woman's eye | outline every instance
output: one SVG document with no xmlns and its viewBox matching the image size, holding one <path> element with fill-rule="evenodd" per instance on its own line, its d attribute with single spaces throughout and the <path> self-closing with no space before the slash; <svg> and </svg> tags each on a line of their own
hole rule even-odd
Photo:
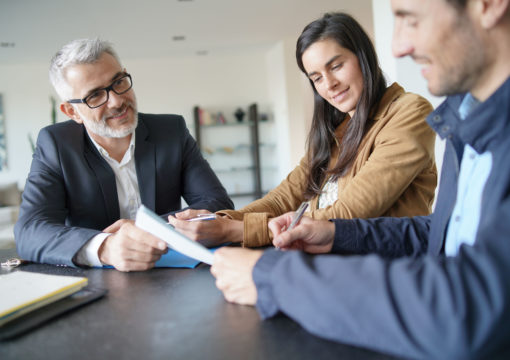
<svg viewBox="0 0 510 360">
<path fill-rule="evenodd" d="M 315 83 L 319 82 L 322 77 L 317 77 L 310 79 L 313 80 L 311 81 Z"/>
<path fill-rule="evenodd" d="M 335 70 L 340 69 L 343 65 L 343 63 L 338 63 L 340 64 L 336 64 L 332 66 L 332 69 Z"/>
</svg>

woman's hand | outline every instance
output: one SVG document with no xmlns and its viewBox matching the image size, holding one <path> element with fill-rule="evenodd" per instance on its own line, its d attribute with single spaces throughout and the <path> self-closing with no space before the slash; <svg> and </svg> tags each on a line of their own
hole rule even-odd
<svg viewBox="0 0 510 360">
<path fill-rule="evenodd" d="M 169 222 L 177 230 L 192 240 L 197 241 L 208 247 L 216 246 L 228 242 L 242 242 L 243 238 L 244 225 L 242 221 L 232 220 L 226 217 L 217 216 L 215 220 L 187 221 L 195 217 L 199 214 L 206 214 L 211 212 L 204 210 L 195 210 L 189 209 L 168 217 Z"/>
</svg>

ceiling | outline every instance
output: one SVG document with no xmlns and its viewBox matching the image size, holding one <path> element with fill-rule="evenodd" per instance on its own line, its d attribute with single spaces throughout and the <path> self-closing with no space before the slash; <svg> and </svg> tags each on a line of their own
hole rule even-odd
<svg viewBox="0 0 510 360">
<path fill-rule="evenodd" d="M 328 11 L 345 11 L 356 17 L 368 32 L 372 34 L 372 0 L 136 0 L 0 0 L 0 64 L 47 63 L 55 52 L 64 44 L 72 39 L 98 36 L 113 43 L 121 58 L 152 58 L 157 57 L 214 55 L 251 48 L 269 46 L 283 39 L 296 39 L 305 25 Z M 184 40 L 173 40 L 184 35 Z"/>
</svg>

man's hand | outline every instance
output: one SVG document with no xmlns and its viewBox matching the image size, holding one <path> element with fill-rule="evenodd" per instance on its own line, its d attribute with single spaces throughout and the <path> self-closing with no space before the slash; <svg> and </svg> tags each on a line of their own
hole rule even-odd
<svg viewBox="0 0 510 360">
<path fill-rule="evenodd" d="M 135 226 L 133 220 L 119 220 L 104 230 L 103 232 L 114 233 L 105 239 L 98 251 L 100 261 L 105 264 L 114 266 L 117 270 L 124 271 L 136 271 L 147 270 L 154 267 L 155 262 L 168 250 L 165 242 Z"/>
<path fill-rule="evenodd" d="M 177 213 L 173 216 L 169 215 L 168 219 L 169 223 L 177 230 L 189 238 L 202 244 L 209 247 L 219 245 L 228 242 L 241 242 L 243 238 L 243 222 L 229 219 L 225 217 L 218 216 L 215 220 L 193 221 L 185 221 L 201 214 L 211 213 L 206 210 L 189 210 Z"/>
<path fill-rule="evenodd" d="M 215 251 L 214 258 L 214 262 L 210 270 L 212 274 L 216 279 L 216 286 L 222 291 L 225 298 L 228 302 L 236 303 L 244 305 L 255 305 L 257 298 L 257 292 L 252 277 L 253 268 L 258 260 L 262 255 L 263 251 L 250 250 L 241 248 L 230 248 L 224 247 Z"/>
<path fill-rule="evenodd" d="M 302 250 L 311 253 L 317 254 L 330 252 L 333 244 L 335 229 L 334 223 L 322 220 L 313 220 L 307 217 L 303 217 L 298 224 L 291 230 L 286 231 L 292 220 L 293 212 L 290 212 L 273 219 L 269 222 L 268 226 L 273 234 L 273 245 L 283 250 L 294 249 Z"/>
</svg>

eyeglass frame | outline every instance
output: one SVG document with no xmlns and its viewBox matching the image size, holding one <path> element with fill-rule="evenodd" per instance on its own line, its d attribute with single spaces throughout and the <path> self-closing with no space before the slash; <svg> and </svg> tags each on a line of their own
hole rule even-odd
<svg viewBox="0 0 510 360">
<path fill-rule="evenodd" d="M 71 99 L 66 102 L 72 104 L 79 103 L 83 103 L 89 107 L 91 109 L 99 108 L 105 104 L 109 101 L 109 92 L 112 91 L 117 95 L 121 95 L 129 91 L 133 87 L 133 83 L 132 78 L 130 74 L 124 71 L 124 75 L 120 77 L 115 80 L 108 86 L 103 88 L 97 89 L 92 93 L 81 99 Z M 91 96 L 95 93 L 99 91 L 102 91 L 105 90 L 107 95 L 106 98 L 105 102 L 97 106 L 91 106 L 88 104 L 86 99 Z M 130 82 L 130 87 L 124 91 L 120 93 L 117 92 L 113 87 L 115 83 L 121 79 L 126 78 L 124 77 L 128 77 Z"/>
</svg>

